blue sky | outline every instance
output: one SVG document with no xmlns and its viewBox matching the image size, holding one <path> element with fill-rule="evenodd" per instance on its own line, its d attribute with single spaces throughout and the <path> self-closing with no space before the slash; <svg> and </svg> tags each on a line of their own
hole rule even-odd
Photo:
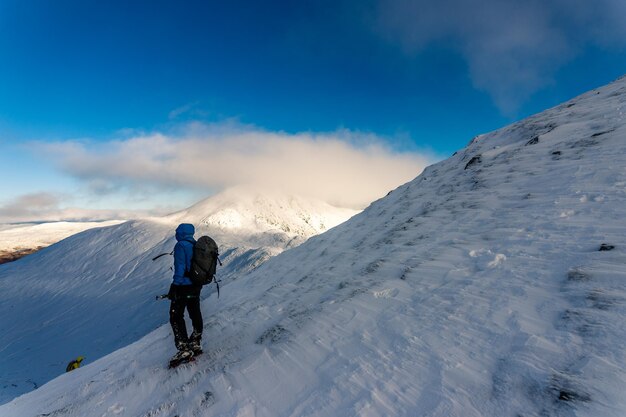
<svg viewBox="0 0 626 417">
<path fill-rule="evenodd" d="M 464 146 L 474 135 L 492 130 L 607 83 L 626 72 L 626 6 L 612 0 L 594 2 L 555 0 L 541 1 L 486 0 L 480 3 L 463 0 L 424 1 L 390 0 L 294 2 L 214 1 L 66 1 L 3 0 L 0 4 L 0 136 L 0 173 L 11 180 L 1 185 L 0 205 L 13 204 L 23 195 L 42 192 L 64 195 L 58 208 L 73 204 L 94 209 L 150 209 L 178 197 L 172 207 L 182 206 L 227 184 L 198 185 L 172 181 L 150 182 L 127 173 L 77 173 L 62 152 L 41 153 L 42 145 L 53 145 L 56 150 L 81 142 L 85 152 L 101 152 L 117 142 L 163 134 L 173 141 L 190 139 L 188 125 L 203 124 L 213 135 L 218 125 L 254 132 L 260 142 L 279 132 L 285 141 L 309 140 L 303 134 L 348 141 L 356 155 L 373 141 L 386 146 L 389 158 L 417 155 L 434 161 Z M 94 192 L 93 182 L 107 182 L 108 193 Z M 137 188 L 151 189 L 142 198 Z"/>
</svg>

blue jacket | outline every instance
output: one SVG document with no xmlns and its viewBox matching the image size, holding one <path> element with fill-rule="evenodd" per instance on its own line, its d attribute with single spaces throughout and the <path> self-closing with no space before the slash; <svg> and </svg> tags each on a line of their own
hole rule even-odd
<svg viewBox="0 0 626 417">
<path fill-rule="evenodd" d="M 186 271 L 189 271 L 191 264 L 191 260 L 193 253 L 193 249 L 195 242 L 193 236 L 195 232 L 194 226 L 192 224 L 182 223 L 176 228 L 176 237 L 177 243 L 174 249 L 174 266 L 173 285 L 191 285 L 192 283 L 190 279 L 184 276 Z"/>
</svg>

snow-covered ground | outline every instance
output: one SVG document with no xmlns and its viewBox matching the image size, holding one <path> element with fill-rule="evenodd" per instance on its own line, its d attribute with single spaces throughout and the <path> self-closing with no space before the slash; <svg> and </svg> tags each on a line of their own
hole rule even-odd
<svg viewBox="0 0 626 417">
<path fill-rule="evenodd" d="M 326 230 L 355 214 L 355 210 L 335 208 L 324 203 L 286 195 L 264 194 L 248 189 L 235 189 L 212 197 L 188 209 L 165 217 L 131 221 L 110 227 L 96 228 L 75 235 L 25 258 L 0 266 L 0 292 L 4 301 L 0 305 L 0 403 L 5 402 L 46 382 L 64 372 L 66 364 L 78 355 L 87 356 L 86 364 L 138 339 L 169 320 L 167 301 L 155 302 L 155 296 L 167 292 L 171 282 L 173 258 L 169 256 L 152 261 L 156 255 L 171 251 L 175 245 L 174 230 L 180 222 L 191 222 L 198 226 L 196 235 L 209 234 L 218 242 L 224 267 L 218 269 L 223 294 L 228 292 L 228 284 L 285 249 L 299 245 L 311 236 Z M 207 298 L 216 288 L 212 284 L 202 292 Z"/>
<path fill-rule="evenodd" d="M 96 227 L 104 227 L 121 223 L 121 221 L 81 222 L 73 222 L 62 221 L 37 224 L 24 224 L 10 225 L 6 224 L 0 225 L 0 255 L 4 254 L 7 255 L 19 252 L 30 252 L 48 246 L 77 233 Z"/>
<path fill-rule="evenodd" d="M 194 363 L 169 371 L 166 362 L 173 352 L 170 328 L 163 326 L 134 343 L 76 371 L 58 377 L 41 388 L 0 407 L 1 416 L 351 416 L 626 416 L 626 220 L 626 78 L 508 127 L 478 137 L 451 158 L 433 166 L 347 222 L 276 257 L 229 285 L 218 301 L 213 293 L 202 305 L 205 318 L 205 354 Z M 599 251 L 602 244 L 613 246 L 612 250 Z"/>
</svg>

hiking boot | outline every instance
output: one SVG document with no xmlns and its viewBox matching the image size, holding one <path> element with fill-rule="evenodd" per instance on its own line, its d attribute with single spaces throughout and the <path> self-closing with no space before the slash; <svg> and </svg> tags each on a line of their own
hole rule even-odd
<svg viewBox="0 0 626 417">
<path fill-rule="evenodd" d="M 203 353 L 201 345 L 200 340 L 195 340 L 191 342 L 190 342 L 188 346 L 189 348 L 192 352 L 194 356 L 196 356 L 202 353 Z"/>
<path fill-rule="evenodd" d="M 175 344 L 177 351 L 186 350 L 188 345 L 189 340 L 185 337 L 185 338 L 180 337 L 182 338 L 177 338 L 177 340 L 175 340 Z"/>
<path fill-rule="evenodd" d="M 188 344 L 189 349 L 191 349 L 195 355 L 201 354 L 202 353 L 201 340 L 202 334 L 195 331 L 193 331 L 189 339 L 190 340 Z"/>
<path fill-rule="evenodd" d="M 170 360 L 170 362 L 179 362 L 188 360 L 192 358 L 194 354 L 193 351 L 185 347 L 185 349 L 180 349 Z"/>
</svg>

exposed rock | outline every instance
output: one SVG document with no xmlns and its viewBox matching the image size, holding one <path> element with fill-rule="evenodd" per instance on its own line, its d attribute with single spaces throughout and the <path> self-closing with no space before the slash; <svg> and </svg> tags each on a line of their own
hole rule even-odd
<svg viewBox="0 0 626 417">
<path fill-rule="evenodd" d="M 481 155 L 477 155 L 477 156 L 472 157 L 468 162 L 465 167 L 464 170 L 466 170 L 471 166 L 475 164 L 478 164 L 482 162 L 481 159 Z"/>
<path fill-rule="evenodd" d="M 535 136 L 527 142 L 525 146 L 527 146 L 537 144 L 539 143 L 539 137 L 537 136 Z"/>
</svg>

